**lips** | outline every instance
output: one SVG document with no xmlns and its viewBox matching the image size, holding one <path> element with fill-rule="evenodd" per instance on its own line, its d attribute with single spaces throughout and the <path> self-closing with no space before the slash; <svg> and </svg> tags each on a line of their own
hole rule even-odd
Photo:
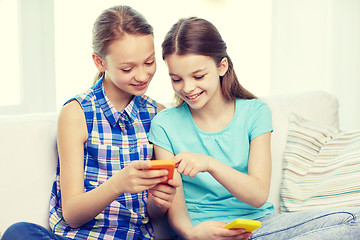
<svg viewBox="0 0 360 240">
<path fill-rule="evenodd" d="M 138 90 L 142 90 L 146 88 L 148 84 L 149 81 L 147 81 L 142 83 L 136 84 L 132 84 L 132 86 Z"/>
<path fill-rule="evenodd" d="M 199 92 L 201 93 L 198 93 L 190 95 L 185 96 L 186 99 L 190 101 L 196 101 L 203 92 Z"/>
</svg>

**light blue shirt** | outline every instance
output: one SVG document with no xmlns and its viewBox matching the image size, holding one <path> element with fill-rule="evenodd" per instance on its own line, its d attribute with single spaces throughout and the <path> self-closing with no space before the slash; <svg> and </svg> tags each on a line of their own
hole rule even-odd
<svg viewBox="0 0 360 240">
<path fill-rule="evenodd" d="M 272 131 L 271 111 L 263 101 L 256 99 L 249 100 L 241 99 L 237 99 L 235 106 L 235 113 L 233 119 L 222 131 L 216 132 L 206 132 L 199 129 L 193 120 L 190 110 L 186 103 L 178 107 L 162 110 L 152 121 L 148 139 L 153 143 L 176 155 L 181 152 L 190 152 L 206 154 L 243 173 L 248 174 L 248 161 L 249 157 L 250 141 L 261 134 Z M 233 196 L 219 183 L 208 173 L 198 173 L 194 178 L 182 175 L 184 189 L 185 199 L 193 225 L 210 220 L 229 222 L 237 218 L 257 219 L 273 212 L 273 205 L 268 202 L 258 209 L 240 201 Z"/>
</svg>

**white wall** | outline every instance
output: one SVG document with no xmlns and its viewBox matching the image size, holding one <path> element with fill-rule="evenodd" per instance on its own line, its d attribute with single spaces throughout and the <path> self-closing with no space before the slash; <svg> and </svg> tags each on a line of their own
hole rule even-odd
<svg viewBox="0 0 360 240">
<path fill-rule="evenodd" d="M 167 68 L 161 58 L 161 43 L 166 33 L 175 22 L 181 17 L 198 16 L 210 20 L 220 31 L 229 48 L 229 53 L 234 62 L 235 68 L 243 85 L 258 95 L 267 95 L 269 90 L 270 74 L 271 28 L 271 1 L 265 0 L 256 0 L 252 1 L 242 0 L 184 0 L 180 1 L 158 0 L 117 1 L 113 0 L 55 0 L 55 41 L 57 100 L 57 108 L 60 108 L 65 101 L 88 88 L 92 83 L 96 70 L 91 58 L 91 31 L 93 23 L 103 9 L 120 3 L 130 5 L 143 14 L 154 28 L 156 53 L 158 69 L 147 93 L 156 100 L 163 103 L 172 102 L 173 92 L 167 72 Z"/>
<path fill-rule="evenodd" d="M 356 0 L 280 0 L 273 0 L 272 48 L 271 61 L 271 83 L 270 90 L 271 94 L 291 93 L 314 90 L 322 90 L 330 92 L 338 98 L 340 106 L 340 129 L 360 128 L 360 93 L 360 1 Z"/>
</svg>

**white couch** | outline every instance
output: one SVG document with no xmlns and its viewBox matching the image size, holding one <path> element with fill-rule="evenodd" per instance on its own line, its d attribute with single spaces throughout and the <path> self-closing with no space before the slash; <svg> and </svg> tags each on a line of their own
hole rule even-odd
<svg viewBox="0 0 360 240">
<path fill-rule="evenodd" d="M 51 188 L 55 174 L 57 158 L 56 143 L 56 129 L 57 113 L 48 113 L 44 114 L 0 116 L 0 189 L 1 193 L 0 204 L 0 232 L 3 233 L 7 227 L 16 222 L 23 221 L 35 222 L 48 228 L 48 210 Z M 277 213 L 279 210 L 279 199 L 282 168 L 282 156 L 285 147 L 289 114 L 293 112 L 314 122 L 328 126 L 338 127 L 338 102 L 335 97 L 325 92 L 308 92 L 299 94 L 266 97 L 262 99 L 270 106 L 272 113 L 274 131 L 272 135 L 272 159 L 273 163 L 271 188 L 268 201 L 273 203 Z M 163 218 L 154 222 L 157 239 L 167 239 L 169 235 L 167 221 Z"/>
</svg>

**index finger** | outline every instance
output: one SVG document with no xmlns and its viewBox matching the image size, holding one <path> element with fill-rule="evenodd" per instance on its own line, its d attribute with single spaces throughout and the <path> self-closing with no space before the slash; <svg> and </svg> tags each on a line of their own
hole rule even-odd
<svg viewBox="0 0 360 240">
<path fill-rule="evenodd" d="M 142 170 L 147 169 L 151 167 L 151 161 L 147 160 L 145 161 L 132 161 L 131 164 L 134 168 L 138 170 Z"/>
</svg>

